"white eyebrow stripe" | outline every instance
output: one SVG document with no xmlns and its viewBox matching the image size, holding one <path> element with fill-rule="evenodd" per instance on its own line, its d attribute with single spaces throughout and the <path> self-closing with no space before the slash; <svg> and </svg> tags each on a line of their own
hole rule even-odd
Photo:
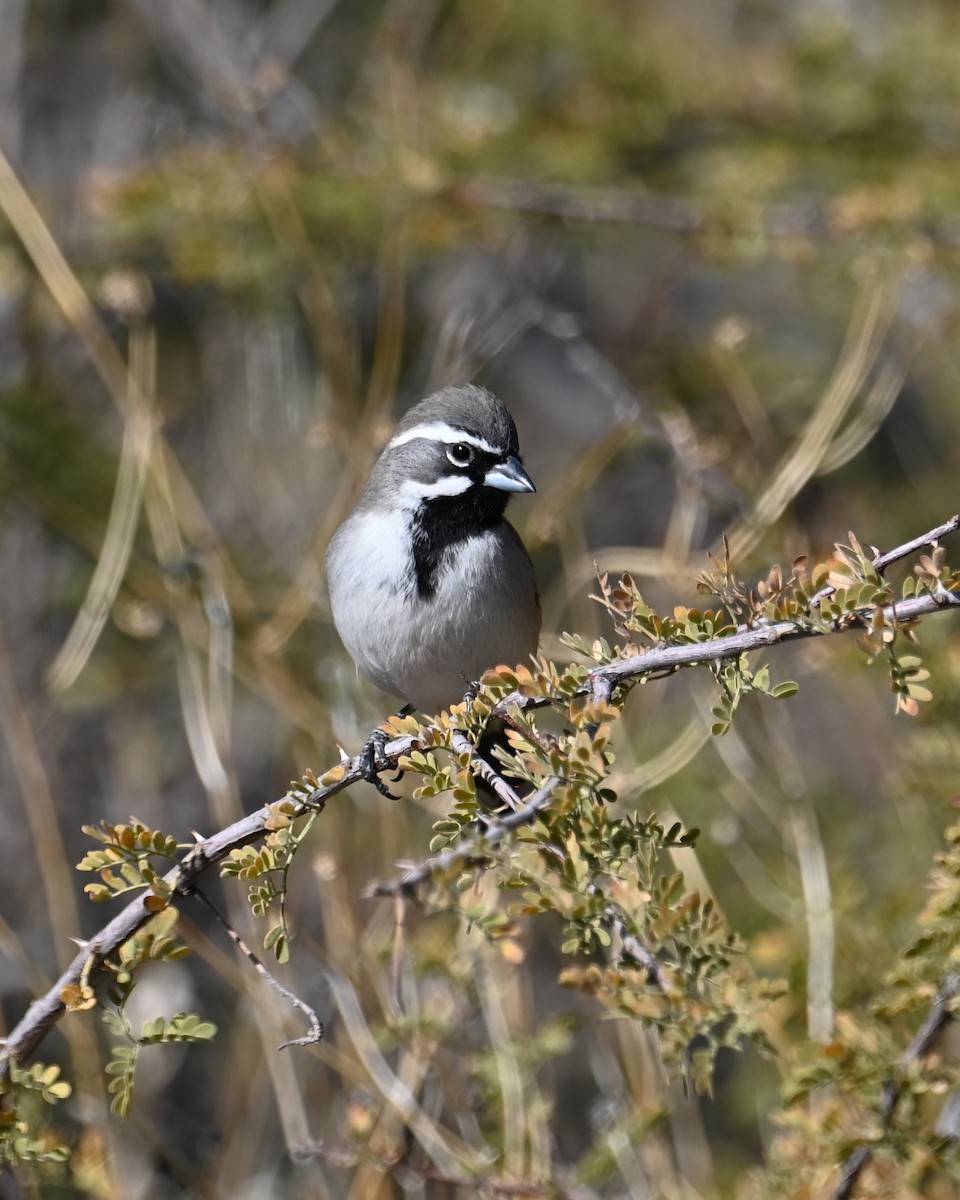
<svg viewBox="0 0 960 1200">
<path fill-rule="evenodd" d="M 385 447 L 389 450 L 404 445 L 413 440 L 422 439 L 441 442 L 448 444 L 465 443 L 481 451 L 501 456 L 505 452 L 503 448 L 494 445 L 482 437 L 454 427 L 444 422 L 433 422 L 415 426 L 395 436 Z"/>
<path fill-rule="evenodd" d="M 464 493 L 473 485 L 473 481 L 466 475 L 447 475 L 431 483 L 410 479 L 405 480 L 401 485 L 400 490 L 403 497 L 414 501 L 441 496 L 456 496 Z"/>
</svg>

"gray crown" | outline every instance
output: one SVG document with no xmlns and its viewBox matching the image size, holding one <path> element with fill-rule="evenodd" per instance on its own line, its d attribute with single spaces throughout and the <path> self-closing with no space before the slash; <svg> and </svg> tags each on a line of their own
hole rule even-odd
<svg viewBox="0 0 960 1200">
<path fill-rule="evenodd" d="M 394 436 L 401 434 L 418 425 L 433 422 L 443 422 L 485 439 L 505 454 L 517 454 L 519 450 L 518 435 L 513 419 L 502 401 L 484 388 L 477 385 L 444 388 L 413 406 L 398 423 Z"/>
</svg>

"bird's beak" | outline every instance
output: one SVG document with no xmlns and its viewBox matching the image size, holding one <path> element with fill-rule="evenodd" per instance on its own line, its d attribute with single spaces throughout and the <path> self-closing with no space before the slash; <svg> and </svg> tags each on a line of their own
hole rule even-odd
<svg viewBox="0 0 960 1200">
<path fill-rule="evenodd" d="M 524 469 L 519 459 L 511 455 L 494 466 L 484 475 L 484 485 L 503 491 L 517 493 L 524 492 L 536 493 L 535 485 Z"/>
</svg>

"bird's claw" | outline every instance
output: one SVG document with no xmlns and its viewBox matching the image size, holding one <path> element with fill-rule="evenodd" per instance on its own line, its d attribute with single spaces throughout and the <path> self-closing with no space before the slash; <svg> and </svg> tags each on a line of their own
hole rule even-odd
<svg viewBox="0 0 960 1200">
<path fill-rule="evenodd" d="M 379 776 L 380 772 L 392 769 L 395 765 L 385 753 L 385 748 L 390 739 L 388 732 L 382 728 L 377 728 L 368 739 L 360 753 L 360 763 L 365 779 L 372 784 L 381 795 L 390 800 L 397 800 L 401 798 L 389 789 Z M 391 782 L 398 782 L 402 777 L 402 772 L 398 772 Z"/>
<path fill-rule="evenodd" d="M 472 681 L 467 686 L 464 693 L 463 698 L 469 710 L 473 702 L 479 694 L 482 686 L 479 681 Z"/>
</svg>

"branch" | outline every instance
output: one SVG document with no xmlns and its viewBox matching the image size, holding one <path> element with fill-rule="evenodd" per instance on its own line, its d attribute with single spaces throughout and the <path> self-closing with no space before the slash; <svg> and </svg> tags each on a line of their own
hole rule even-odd
<svg viewBox="0 0 960 1200">
<path fill-rule="evenodd" d="M 873 561 L 873 565 L 881 575 L 888 566 L 927 546 L 936 546 L 941 538 L 957 530 L 960 526 L 960 514 L 957 514 L 936 528 L 883 554 L 877 554 Z"/>
<path fill-rule="evenodd" d="M 483 757 L 465 735 L 457 731 L 452 734 L 451 743 L 454 753 L 470 755 L 471 767 L 476 776 L 482 780 L 505 806 L 515 811 L 521 807 L 522 803 L 516 792 L 506 779 L 495 770 Z"/>
<path fill-rule="evenodd" d="M 901 1059 L 905 1065 L 920 1060 L 933 1050 L 944 1029 L 953 1019 L 952 1002 L 960 992 L 960 976 L 949 975 L 939 990 L 926 1020 Z M 833 1200 L 851 1200 L 860 1176 L 872 1157 L 873 1151 L 871 1146 L 864 1145 L 850 1155 L 844 1164 L 842 1177 Z M 889 1080 L 884 1088 L 880 1115 L 883 1129 L 888 1130 L 892 1123 L 902 1090 L 900 1085 Z"/>
<path fill-rule="evenodd" d="M 277 1048 L 282 1050 L 292 1046 L 313 1045 L 321 1041 L 324 1035 L 324 1027 L 315 1010 L 292 991 L 284 986 L 266 967 L 260 959 L 251 949 L 204 892 L 198 888 L 193 888 L 190 893 L 202 902 L 241 952 L 251 963 L 258 974 L 275 990 L 294 1007 L 302 1011 L 309 1021 L 310 1031 L 302 1037 L 284 1042 Z"/>
<path fill-rule="evenodd" d="M 863 624 L 853 622 L 829 629 L 800 626 L 793 620 L 783 620 L 703 642 L 656 648 L 591 671 L 589 676 L 592 687 L 581 690 L 598 693 L 603 687 L 652 674 L 669 674 L 682 667 L 717 662 L 737 657 L 750 651 L 786 642 L 863 629 Z M 884 618 L 891 625 L 906 624 L 947 608 L 960 607 L 960 593 L 945 591 L 937 594 L 914 597 L 882 607 Z M 497 707 L 508 705 L 523 706 L 524 697 L 517 693 L 503 699 Z M 848 615 L 865 623 L 874 610 L 865 608 Z"/>
<path fill-rule="evenodd" d="M 874 568 L 882 576 L 887 568 L 896 562 L 927 546 L 935 547 L 942 537 L 956 531 L 960 525 L 960 513 L 925 534 L 911 540 L 885 553 L 876 553 L 872 561 Z M 833 585 L 827 585 L 812 597 L 810 603 L 811 607 L 820 605 L 823 601 L 835 593 L 836 589 Z"/>
<path fill-rule="evenodd" d="M 479 834 L 417 864 L 396 880 L 375 882 L 365 890 L 364 896 L 413 896 L 419 885 L 427 881 L 435 872 L 448 870 L 458 863 L 482 862 L 486 859 L 488 850 L 498 844 L 507 834 L 515 829 L 533 822 L 538 814 L 546 808 L 560 780 L 552 777 L 520 807 L 502 817 L 484 818 L 484 828 Z"/>
<path fill-rule="evenodd" d="M 745 208 L 740 219 L 729 211 L 711 210 L 707 204 L 685 197 L 671 196 L 622 187 L 538 185 L 517 178 L 483 177 L 461 182 L 450 189 L 453 200 L 465 206 L 555 217 L 568 221 L 646 226 L 684 235 L 698 235 L 706 232 L 733 233 L 742 228 L 759 228 L 768 238 L 793 240 L 801 238 L 831 243 L 862 233 L 869 222 L 850 224 L 828 207 L 811 201 L 770 204 L 748 212 Z M 956 229 L 947 220 L 923 223 L 923 234 L 939 245 L 954 246 L 958 240 Z M 904 228 L 916 227 L 905 221 Z"/>
<path fill-rule="evenodd" d="M 592 670 L 579 693 L 600 701 L 608 700 L 614 685 L 649 675 L 667 675 L 684 666 L 720 662 L 766 646 L 857 629 L 856 622 L 825 628 L 783 620 L 703 642 L 661 647 Z M 7 1076 L 10 1058 L 25 1062 L 67 1011 L 61 996 L 64 989 L 89 976 L 154 916 L 141 896 L 132 901 L 84 945 L 55 984 L 33 1004 L 4 1041 L 0 1064 L 0 1080 Z M 268 832 L 274 815 L 270 806 L 266 806 L 198 843 L 164 878 L 175 896 L 185 896 L 207 870 L 223 861 L 232 851 L 259 840 Z M 376 885 L 392 895 L 413 889 L 436 869 L 442 869 L 498 843 L 508 832 L 532 821 L 547 803 L 558 781 L 552 779 L 517 809 L 500 818 L 491 818 L 482 836 L 417 865 L 395 883 Z M 960 595 L 941 588 L 937 593 L 917 596 L 884 607 L 884 618 L 891 625 L 901 624 L 960 605 Z M 330 798 L 366 777 L 360 755 L 343 762 L 343 774 L 333 783 L 289 796 L 298 804 L 294 816 L 321 809 Z M 960 516 L 874 560 L 888 564 L 960 527 Z M 491 718 L 506 718 L 511 710 L 543 706 L 547 700 L 529 698 L 516 691 L 500 699 L 492 711 Z M 405 735 L 386 744 L 385 755 L 394 764 L 421 744 L 416 736 Z M 847 615 L 866 621 L 873 613 L 867 609 Z"/>
<path fill-rule="evenodd" d="M 551 797 L 560 781 L 553 777 L 529 799 L 526 805 L 502 818 L 487 820 L 484 827 L 476 836 L 432 857 L 422 860 L 397 879 L 372 883 L 363 893 L 365 898 L 377 896 L 412 897 L 419 886 L 429 880 L 437 872 L 446 871 L 458 863 L 482 863 L 487 857 L 486 851 L 499 843 L 508 832 L 523 825 L 530 824 L 548 805 Z M 667 983 L 663 965 L 652 951 L 635 935 L 630 932 L 622 918 L 612 911 L 607 914 L 607 923 L 620 935 L 623 953 L 646 969 L 653 984 L 662 990 L 666 990 Z"/>
</svg>

